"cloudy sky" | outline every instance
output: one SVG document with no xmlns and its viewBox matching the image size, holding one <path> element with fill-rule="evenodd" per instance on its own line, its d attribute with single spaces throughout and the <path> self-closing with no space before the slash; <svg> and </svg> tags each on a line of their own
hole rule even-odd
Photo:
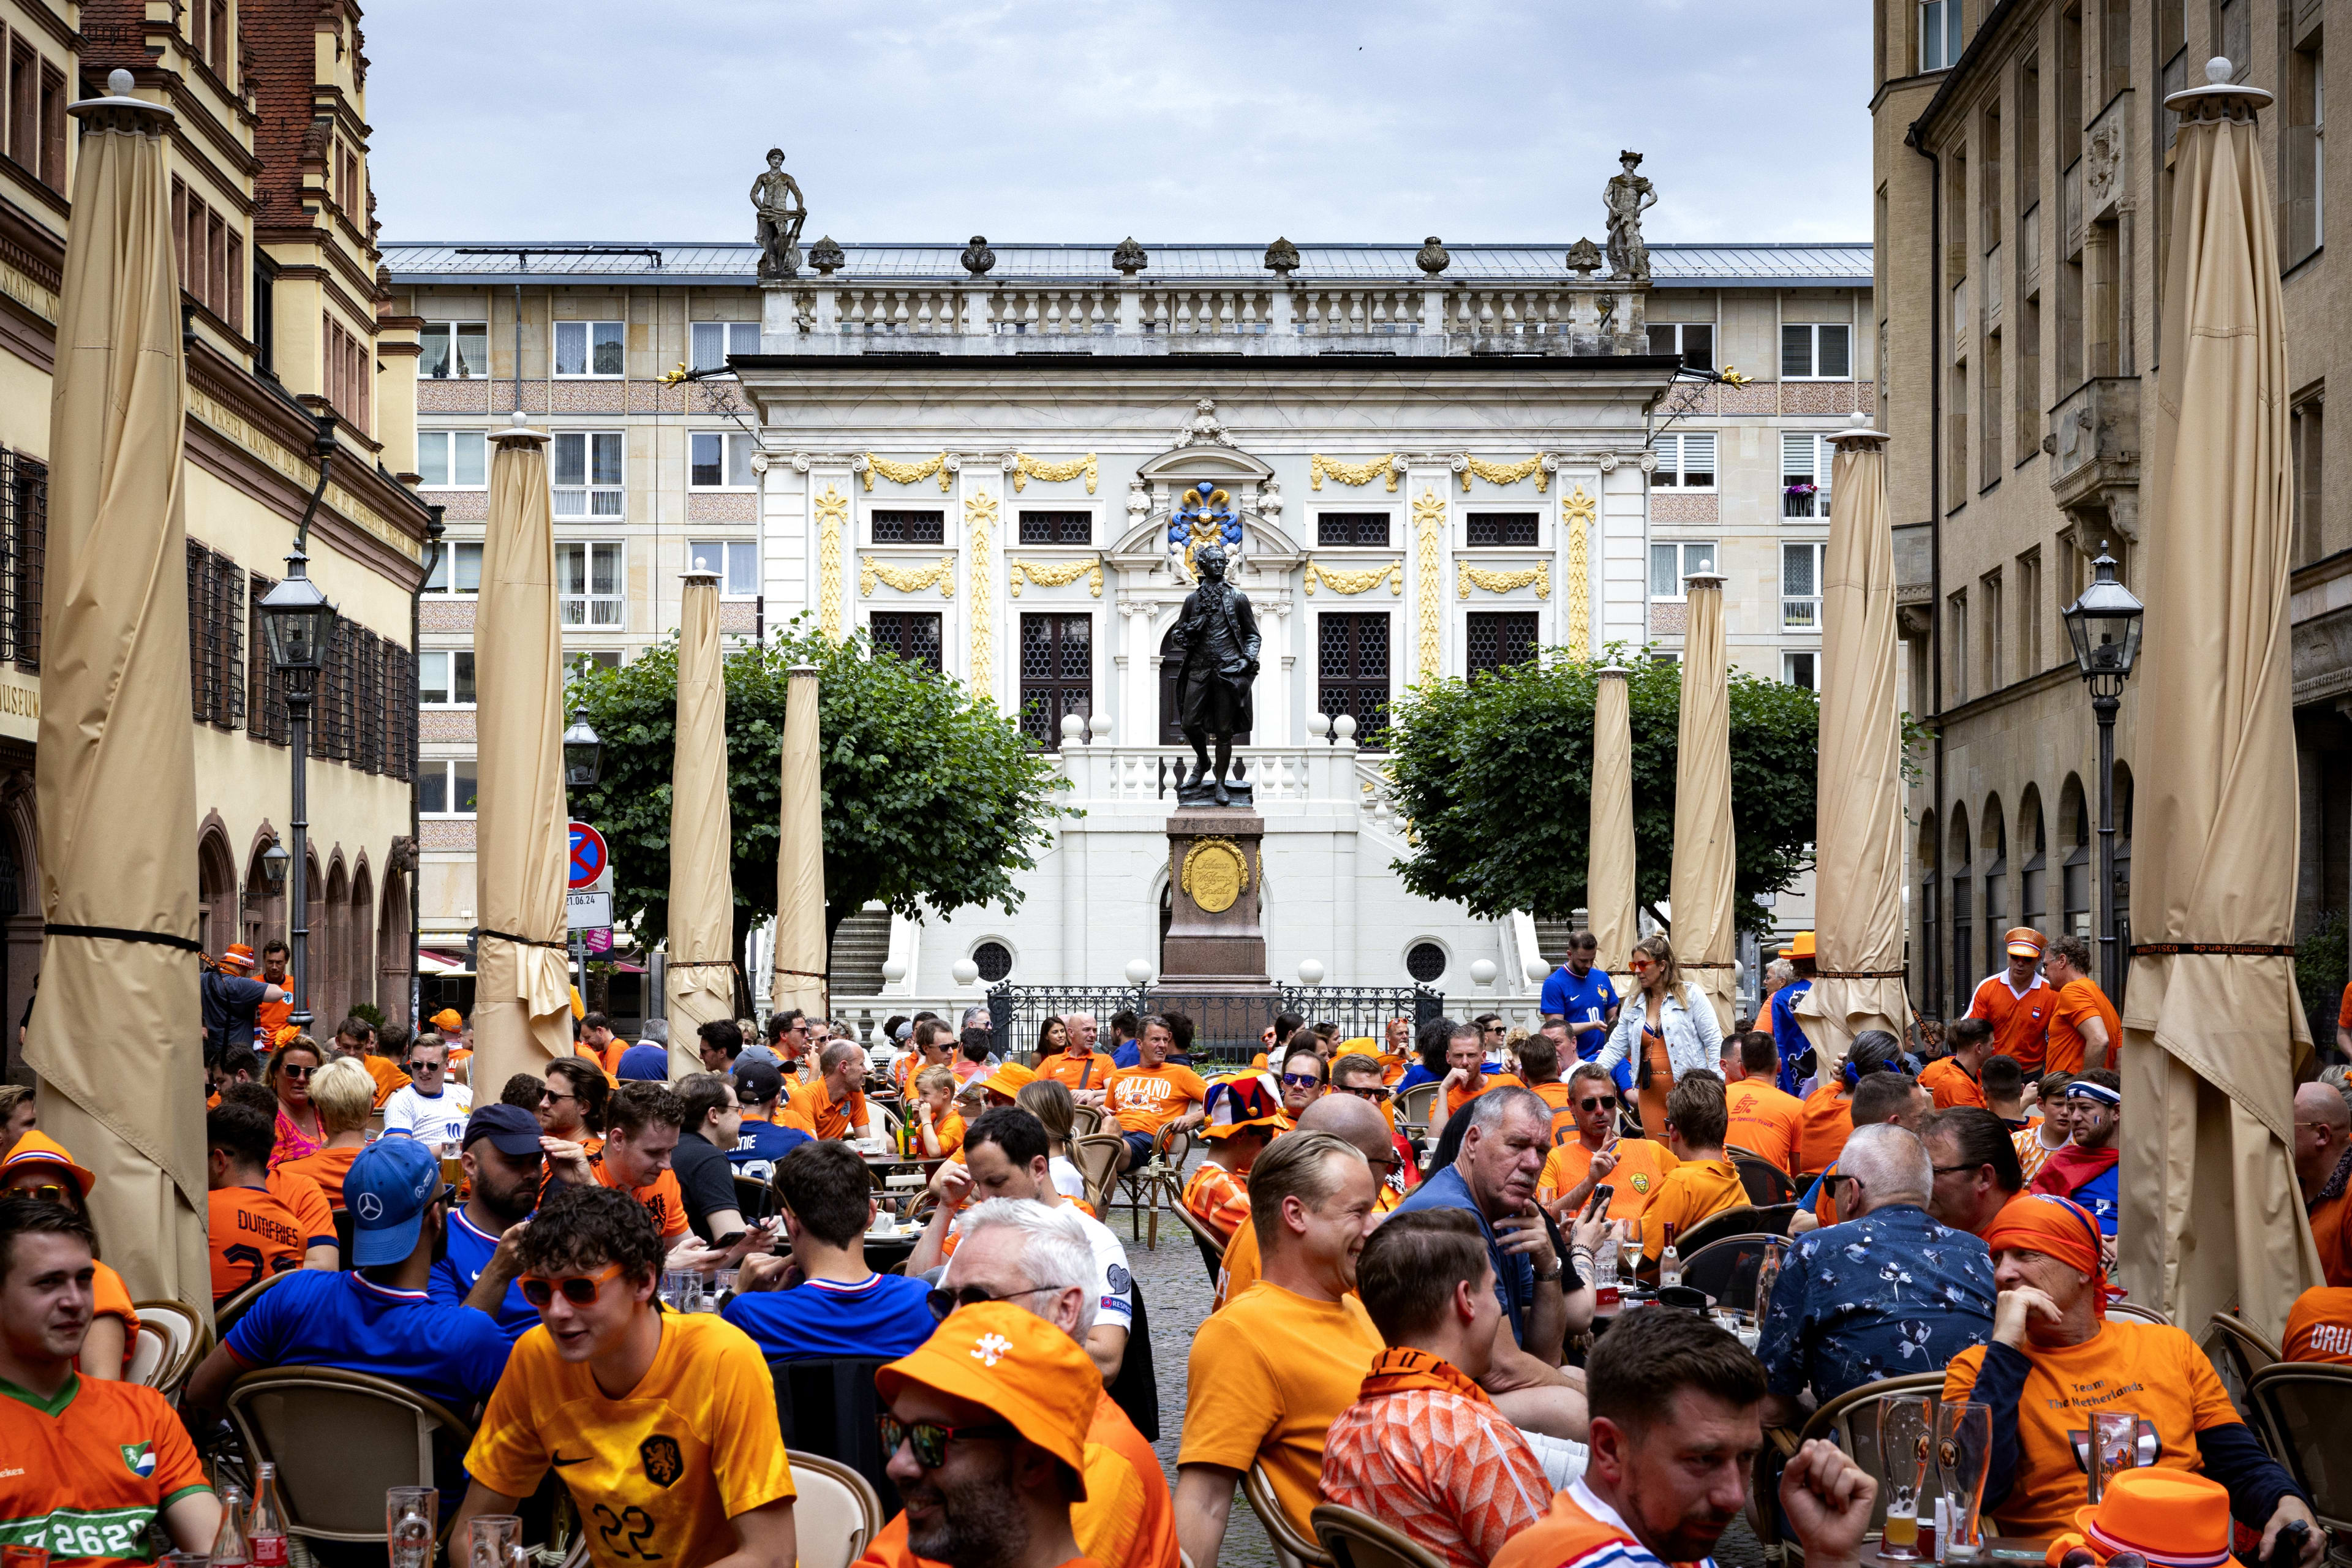
<svg viewBox="0 0 2352 1568">
<path fill-rule="evenodd" d="M 375 0 L 366 17 L 373 174 L 386 240 L 749 240 L 748 191 L 769 145 L 782 144 L 811 207 L 806 239 L 1012 241 L 1419 239 L 1558 242 L 1603 233 L 1599 194 L 1621 146 L 1642 151 L 1662 196 L 1646 226 L 1653 240 L 1869 238 L 1868 8 L 1830 0 L 1121 0 L 1118 2 L 686 0 Z"/>
</svg>

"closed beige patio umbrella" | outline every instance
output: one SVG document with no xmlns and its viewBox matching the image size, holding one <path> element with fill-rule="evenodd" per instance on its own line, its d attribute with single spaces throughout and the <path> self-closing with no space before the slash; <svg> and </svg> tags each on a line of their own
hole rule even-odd
<svg viewBox="0 0 2352 1568">
<path fill-rule="evenodd" d="M 797 1007 L 814 1016 L 825 1010 L 826 924 L 823 840 L 819 671 L 814 666 L 797 665 L 788 671 L 788 705 L 781 748 L 781 791 L 777 917 L 771 992 L 772 1009 Z"/>
<path fill-rule="evenodd" d="M 1896 599 L 1885 468 L 1885 434 L 1857 427 L 1835 436 L 1829 539 L 1822 568 L 1823 649 L 1818 749 L 1815 856 L 1817 979 L 1794 1005 L 1799 1024 L 1814 1046 L 1821 1077 L 1833 1079 L 1853 1035 L 1875 1027 L 1906 1038 L 1910 1016 L 1905 984 L 1905 915 L 1901 887 L 1903 815 L 1902 744 L 1895 625 Z"/>
<path fill-rule="evenodd" d="M 1686 579 L 1687 608 L 1679 715 L 1674 851 L 1670 875 L 1671 940 L 1677 963 L 1714 1003 L 1720 1028 L 1729 1031 L 1736 987 L 1734 900 L 1736 861 L 1730 792 L 1727 655 L 1723 613 L 1723 577 L 1706 563 Z"/>
<path fill-rule="evenodd" d="M 2286 399 L 2289 392 L 2278 257 L 2255 114 L 2271 94 L 2228 82 L 2229 62 L 2213 61 L 2207 85 L 2166 98 L 2179 116 L 2170 253 L 2161 323 L 2164 350 L 2146 474 L 2145 648 L 2139 688 L 2131 964 L 2123 1008 L 2119 1278 L 2133 1298 L 2193 1325 L 2229 1309 L 2275 1337 L 2297 1292 L 2322 1280 L 2292 1164 L 2294 1064 L 2312 1047 L 2292 967 L 2298 815 L 2289 627 L 2292 507 Z"/>
<path fill-rule="evenodd" d="M 211 1306 L 198 953 L 197 811 L 190 714 L 183 443 L 186 397 L 164 153 L 173 111 L 131 97 L 131 76 L 110 72 L 108 95 L 69 106 L 82 126 L 56 332 L 36 781 L 39 901 L 47 938 L 25 1057 L 39 1078 L 39 1123 L 97 1176 L 89 1199 L 96 1226 L 133 1299 L 170 1298 L 208 1315 Z"/>
<path fill-rule="evenodd" d="M 478 932 L 472 1081 L 477 1102 L 486 1102 L 515 1073 L 541 1073 L 549 1061 L 572 1054 L 566 918 L 569 837 L 561 740 L 564 725 L 561 638 L 545 434 L 527 429 L 519 412 L 509 428 L 491 430 L 494 451 L 475 635 L 478 678 L 477 915 Z"/>
<path fill-rule="evenodd" d="M 669 1055 L 671 1079 L 703 1070 L 695 1038 L 699 1025 L 734 1017 L 734 963 L 732 955 L 731 816 L 728 791 L 725 686 L 720 638 L 718 574 L 698 563 L 682 576 L 670 835 L 667 993 L 670 1030 Z"/>
<path fill-rule="evenodd" d="M 1588 925 L 1598 942 L 1597 961 L 1605 972 L 1622 981 L 1631 947 L 1637 939 L 1634 823 L 1633 803 L 1628 669 L 1612 665 L 1598 669 L 1591 787 L 1586 895 Z"/>
</svg>

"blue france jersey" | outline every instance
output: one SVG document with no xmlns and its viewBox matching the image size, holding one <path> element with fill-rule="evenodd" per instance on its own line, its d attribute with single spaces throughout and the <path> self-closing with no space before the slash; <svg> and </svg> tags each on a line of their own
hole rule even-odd
<svg viewBox="0 0 2352 1568">
<path fill-rule="evenodd" d="M 238 1363 L 252 1368 L 299 1365 L 323 1366 L 387 1377 L 464 1414 L 488 1398 L 504 1369 L 509 1347 L 509 1338 L 483 1315 L 434 1300 L 424 1291 L 401 1290 L 376 1284 L 357 1271 L 299 1270 L 288 1275 L 258 1297 L 231 1330 L 225 1342 Z"/>
<path fill-rule="evenodd" d="M 434 1266 L 426 1289 L 432 1300 L 439 1304 L 459 1309 L 493 1256 L 499 1238 L 476 1227 L 461 1207 L 450 1213 L 445 1257 Z M 540 1315 L 523 1298 L 518 1282 L 510 1282 L 496 1312 L 491 1315 L 509 1347 L 541 1321 Z"/>
<path fill-rule="evenodd" d="M 777 1163 L 797 1147 L 813 1141 L 808 1134 L 796 1128 L 746 1119 L 740 1125 L 738 1143 L 726 1155 L 734 1174 L 765 1182 L 772 1181 Z"/>
</svg>

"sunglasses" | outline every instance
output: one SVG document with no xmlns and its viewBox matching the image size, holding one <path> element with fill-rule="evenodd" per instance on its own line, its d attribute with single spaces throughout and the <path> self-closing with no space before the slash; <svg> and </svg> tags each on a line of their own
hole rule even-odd
<svg viewBox="0 0 2352 1568">
<path fill-rule="evenodd" d="M 1006 1293 L 1003 1296 L 992 1295 L 983 1287 L 975 1284 L 963 1287 L 959 1289 L 934 1289 L 926 1294 L 926 1302 L 937 1321 L 944 1321 L 960 1307 L 974 1306 L 987 1302 L 1011 1300 L 1028 1295 L 1051 1292 L 1062 1287 L 1043 1287 Z M 926 1463 L 936 1464 L 936 1459 Z"/>
<path fill-rule="evenodd" d="M 559 1093 L 549 1089 L 541 1091 L 541 1103 L 553 1103 L 567 1100 L 577 1101 L 578 1096 L 567 1093 Z"/>
<path fill-rule="evenodd" d="M 944 1465 L 948 1442 L 955 1440 L 994 1439 L 1018 1436 L 1014 1427 L 1006 1424 L 953 1427 L 932 1422 L 902 1423 L 887 1412 L 877 1414 L 877 1426 L 886 1455 L 894 1455 L 902 1444 L 909 1447 L 918 1464 L 929 1470 Z"/>
<path fill-rule="evenodd" d="M 1384 1087 L 1374 1085 L 1351 1085 L 1340 1087 L 1339 1091 L 1376 1103 L 1383 1102 L 1391 1097 L 1391 1091 Z"/>
<path fill-rule="evenodd" d="M 1588 1112 L 1601 1109 L 1615 1110 L 1620 1102 L 1616 1096 L 1583 1098 L 1576 1101 L 1578 1108 Z"/>
<path fill-rule="evenodd" d="M 280 1068 L 279 1072 L 286 1078 L 297 1080 L 308 1080 L 317 1068 L 299 1067 L 289 1064 Z"/>
<path fill-rule="evenodd" d="M 517 1282 L 526 1301 L 535 1309 L 545 1309 L 559 1292 L 572 1305 L 585 1307 L 594 1303 L 604 1283 L 622 1273 L 620 1266 L 614 1263 L 590 1275 L 556 1278 L 525 1275 Z"/>
<path fill-rule="evenodd" d="M 1286 1086 L 1295 1087 L 1318 1087 L 1324 1081 L 1319 1075 L 1307 1074 L 1304 1075 L 1285 1073 L 1280 1080 Z"/>
<path fill-rule="evenodd" d="M 6 1195 L 29 1197 L 54 1204 L 68 1205 L 69 1192 L 78 1195 L 78 1190 L 56 1184 L 43 1184 L 27 1187 L 9 1188 Z"/>
<path fill-rule="evenodd" d="M 1646 973 L 1656 967 L 1655 963 L 1651 961 L 1638 959 L 1629 962 L 1629 969 L 1635 973 Z"/>
</svg>

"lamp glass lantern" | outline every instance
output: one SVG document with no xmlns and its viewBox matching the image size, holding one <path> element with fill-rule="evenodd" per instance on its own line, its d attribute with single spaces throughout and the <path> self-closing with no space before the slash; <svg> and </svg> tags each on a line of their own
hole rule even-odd
<svg viewBox="0 0 2352 1568">
<path fill-rule="evenodd" d="M 2116 562 L 2104 547 L 2093 563 L 2095 576 L 2078 599 L 2062 613 L 2082 677 L 2096 695 L 2117 695 L 2136 663 L 2143 632 L 2144 605 L 2116 578 Z"/>
<path fill-rule="evenodd" d="M 601 770 L 601 739 L 583 717 L 573 721 L 563 732 L 561 742 L 567 788 L 589 788 L 597 783 Z"/>
<path fill-rule="evenodd" d="M 331 643 L 338 609 L 307 576 L 307 556 L 299 549 L 287 557 L 288 575 L 269 591 L 259 605 L 265 638 L 272 665 L 278 672 L 290 678 L 312 676 L 322 668 Z"/>
<path fill-rule="evenodd" d="M 273 894 L 282 889 L 285 884 L 291 857 L 281 841 L 274 839 L 260 857 L 264 876 Z"/>
</svg>

